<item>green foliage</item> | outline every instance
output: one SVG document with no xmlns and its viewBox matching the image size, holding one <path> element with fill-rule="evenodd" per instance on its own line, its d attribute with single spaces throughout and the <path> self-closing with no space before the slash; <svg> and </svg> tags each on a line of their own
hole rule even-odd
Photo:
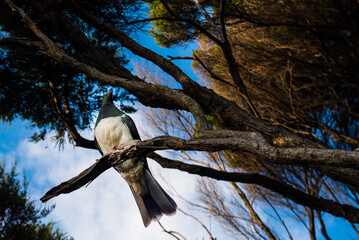
<svg viewBox="0 0 359 240">
<path fill-rule="evenodd" d="M 0 210 L 0 240 L 66 240 L 72 239 L 55 227 L 53 222 L 46 223 L 42 223 L 40 219 L 46 217 L 54 207 L 50 208 L 38 208 L 33 200 L 31 200 L 27 191 L 28 183 L 25 179 L 21 182 L 18 178 L 18 174 L 16 172 L 16 165 L 13 165 L 8 173 L 5 168 L 5 162 L 0 164 L 0 203 L 1 201 Z"/>
<path fill-rule="evenodd" d="M 210 115 L 205 115 L 207 123 L 210 129 L 215 130 L 216 128 L 216 120 L 214 116 Z"/>
<path fill-rule="evenodd" d="M 29 120 L 33 126 L 40 130 L 31 137 L 32 141 L 43 140 L 49 132 L 54 131 L 57 143 L 64 143 L 67 139 L 71 141 L 71 135 L 67 134 L 67 128 L 65 122 L 79 130 L 89 128 L 94 116 L 99 109 L 103 95 L 111 89 L 102 85 L 67 66 L 61 65 L 30 48 L 26 48 L 17 44 L 5 44 L 0 46 L 0 121 L 10 122 L 16 119 Z M 78 1 L 78 4 L 82 4 L 86 10 L 118 27 L 125 26 L 124 15 L 128 16 L 127 20 L 135 17 L 137 12 L 144 6 L 135 1 L 129 1 L 125 4 L 116 4 L 112 1 L 84 1 Z M 30 5 L 28 1 L 17 1 L 16 4 L 38 21 L 38 25 L 45 34 L 60 44 L 67 53 L 81 60 L 89 55 L 83 47 L 72 43 L 69 37 L 57 30 L 60 26 L 55 26 L 49 22 L 39 10 Z M 103 49 L 113 61 L 117 62 L 124 66 L 128 65 L 128 61 L 124 55 L 121 46 L 108 36 L 98 31 L 86 24 L 78 17 L 68 12 L 67 17 L 77 25 L 96 47 Z M 29 40 L 38 41 L 36 37 L 8 6 L 4 2 L 0 2 L 0 20 L 1 38 L 18 37 L 25 38 Z M 135 98 L 123 89 L 116 89 L 117 99 L 124 111 L 130 113 L 135 111 L 133 105 Z M 101 64 L 101 58 L 97 63 L 91 62 L 95 65 Z M 131 31 L 135 31 L 137 26 L 132 26 Z M 129 29 L 123 27 L 124 31 L 129 31 Z"/>
<path fill-rule="evenodd" d="M 196 6 L 194 2 L 189 0 L 181 1 L 166 1 L 169 7 L 173 13 L 169 13 L 163 4 L 161 4 L 159 0 L 151 1 L 147 3 L 150 9 L 149 18 L 152 19 L 163 18 L 163 20 L 159 20 L 153 21 L 151 26 L 150 33 L 155 39 L 157 44 L 161 46 L 167 47 L 184 44 L 193 39 L 195 39 L 198 33 L 191 23 L 184 21 L 179 21 L 179 19 L 185 19 L 190 20 L 194 22 L 199 21 L 199 11 Z"/>
</svg>

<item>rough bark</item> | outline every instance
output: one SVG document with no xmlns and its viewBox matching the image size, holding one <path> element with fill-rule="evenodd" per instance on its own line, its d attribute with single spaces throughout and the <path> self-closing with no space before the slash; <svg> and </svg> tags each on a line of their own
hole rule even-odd
<svg viewBox="0 0 359 240">
<path fill-rule="evenodd" d="M 300 190 L 294 188 L 287 184 L 260 174 L 254 174 L 219 171 L 211 168 L 188 164 L 178 161 L 170 160 L 162 157 L 156 154 L 153 154 L 148 156 L 153 158 L 162 166 L 168 168 L 173 168 L 190 173 L 219 180 L 253 184 L 261 186 L 281 195 L 286 198 L 290 199 L 294 202 L 320 211 L 324 211 L 332 214 L 335 216 L 342 217 L 354 223 L 359 223 L 359 209 L 346 204 L 340 204 L 330 200 L 307 194 Z M 136 157 L 158 149 L 163 149 L 160 147 L 151 145 L 151 140 L 145 142 L 133 141 L 125 145 L 120 146 L 114 151 L 98 160 L 90 167 L 82 172 L 77 176 L 49 190 L 41 199 L 44 202 L 63 193 L 68 193 L 78 189 L 97 178 L 101 173 L 114 166 L 130 158 Z"/>
<path fill-rule="evenodd" d="M 60 63 L 65 64 L 104 84 L 124 88 L 137 97 L 140 102 L 148 106 L 175 109 L 185 109 L 192 113 L 196 121 L 197 139 L 184 140 L 172 137 L 157 138 L 139 143 L 125 153 L 125 157 L 149 154 L 164 167 L 173 168 L 220 180 L 256 184 L 269 189 L 288 198 L 297 203 L 322 211 L 330 212 L 334 215 L 344 217 L 358 223 L 357 209 L 347 205 L 334 204 L 329 200 L 313 197 L 279 181 L 257 174 L 233 173 L 226 173 L 207 168 L 164 159 L 151 153 L 155 150 L 172 149 L 176 150 L 215 151 L 227 150 L 238 151 L 252 154 L 261 158 L 272 164 L 295 165 L 313 168 L 335 179 L 359 188 L 359 152 L 353 152 L 327 149 L 301 136 L 295 134 L 279 126 L 275 126 L 252 115 L 242 109 L 234 103 L 218 95 L 208 88 L 201 86 L 190 78 L 179 68 L 170 61 L 137 43 L 121 31 L 89 14 L 71 0 L 66 1 L 72 8 L 84 21 L 111 36 L 133 53 L 154 63 L 170 75 L 182 85 L 183 90 L 176 90 L 168 87 L 146 83 L 112 60 L 104 51 L 94 46 L 58 8 L 47 12 L 48 8 L 39 1 L 33 1 L 48 19 L 55 23 L 58 19 L 57 27 L 69 32 L 67 38 L 80 52 L 85 53 L 86 48 L 89 53 L 81 56 L 70 56 L 57 44 L 43 33 L 24 11 L 16 6 L 9 0 L 4 0 L 12 9 L 17 12 L 40 41 L 31 41 L 27 39 L 14 39 L 0 40 L 4 43 L 14 42 L 35 49 Z M 72 191 L 82 186 L 92 178 L 92 180 L 115 163 L 107 157 L 80 177 L 66 183 L 53 190 L 52 194 L 58 194 Z M 207 131 L 205 113 L 214 116 L 220 126 L 229 131 Z M 80 137 L 69 123 L 68 128 L 73 135 L 78 145 L 93 148 L 93 142 Z M 122 159 L 119 155 L 115 159 Z"/>
</svg>

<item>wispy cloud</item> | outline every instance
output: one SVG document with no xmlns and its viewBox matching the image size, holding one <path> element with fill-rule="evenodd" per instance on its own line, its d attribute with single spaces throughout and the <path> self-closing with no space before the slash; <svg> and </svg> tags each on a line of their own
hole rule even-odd
<svg viewBox="0 0 359 240">
<path fill-rule="evenodd" d="M 163 232 L 157 223 L 152 223 L 148 228 L 144 228 L 139 212 L 128 186 L 118 173 L 111 169 L 100 176 L 87 187 L 68 194 L 59 196 L 49 201 L 49 205 L 56 204 L 55 210 L 50 214 L 49 219 L 58 222 L 60 228 L 67 232 L 76 239 L 148 239 L 172 239 L 169 235 Z M 52 143 L 46 142 L 32 143 L 22 139 L 18 147 L 8 154 L 17 159 L 19 169 L 26 170 L 30 183 L 31 194 L 38 199 L 50 188 L 76 175 L 95 161 L 100 155 L 97 151 L 75 148 L 70 145 L 65 145 L 64 150 L 60 152 Z M 196 177 L 176 170 L 164 170 L 157 164 L 150 161 L 149 164 L 155 177 L 166 190 L 167 182 L 182 196 L 186 198 L 195 198 L 195 187 Z M 161 223 L 170 230 L 176 230 L 191 239 L 198 239 L 207 238 L 206 234 L 196 222 L 180 213 L 170 217 L 165 216 L 161 219 Z M 179 202 L 179 207 L 183 207 L 179 199 L 174 198 Z"/>
</svg>

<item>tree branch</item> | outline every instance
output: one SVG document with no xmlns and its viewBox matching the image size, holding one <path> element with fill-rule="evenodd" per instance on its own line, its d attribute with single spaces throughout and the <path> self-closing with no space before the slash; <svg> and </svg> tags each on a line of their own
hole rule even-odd
<svg viewBox="0 0 359 240">
<path fill-rule="evenodd" d="M 260 157 L 273 164 L 290 165 L 299 165 L 305 167 L 311 167 L 327 165 L 328 166 L 337 166 L 359 170 L 359 152 L 346 151 L 342 150 L 321 149 L 313 148 L 279 148 L 269 145 L 266 141 L 260 134 L 252 132 L 243 132 L 241 137 L 222 138 L 196 139 L 185 140 L 180 138 L 164 136 L 142 141 L 136 148 L 139 151 L 143 151 L 143 153 L 147 153 L 151 151 L 172 149 L 173 150 L 200 151 L 205 151 L 214 152 L 223 150 L 227 150 L 250 153 Z M 358 184 L 353 184 L 358 186 Z"/>
<path fill-rule="evenodd" d="M 71 119 L 66 114 L 62 112 L 60 105 L 59 107 L 59 102 L 54 102 L 55 108 L 56 109 L 55 113 L 65 125 L 76 144 L 76 146 L 80 146 L 86 148 L 93 149 L 97 149 L 93 140 L 89 140 L 81 136 L 79 132 L 78 132 Z M 12 37 L 10 38 L 6 38 L 0 39 L 0 45 L 14 45 L 14 44 L 23 46 L 30 49 L 36 50 L 43 49 L 45 48 L 42 42 L 40 41 L 31 41 L 31 40 L 27 38 L 22 38 Z M 53 97 L 53 100 L 59 101 L 57 96 L 54 92 L 54 88 L 53 84 L 50 80 L 50 93 Z"/>
<path fill-rule="evenodd" d="M 162 167 L 169 168 L 173 168 L 193 174 L 204 176 L 219 180 L 245 183 L 250 184 L 255 184 L 271 190 L 297 203 L 320 211 L 324 211 L 332 214 L 336 216 L 345 218 L 350 221 L 355 223 L 359 223 L 359 209 L 346 204 L 340 204 L 333 201 L 307 194 L 290 186 L 285 183 L 279 181 L 259 174 L 254 174 L 219 171 L 211 168 L 188 164 L 178 161 L 170 160 L 154 154 L 147 155 L 156 160 Z M 114 151 L 104 156 L 89 168 L 80 173 L 79 175 L 49 190 L 40 200 L 44 202 L 63 193 L 69 193 L 76 190 L 95 179 L 103 172 L 110 168 L 111 166 L 115 166 L 127 159 L 145 155 L 157 149 L 164 149 L 156 144 L 156 140 L 162 141 L 166 139 L 173 139 L 166 137 L 161 137 L 140 142 L 142 141 L 135 140 L 125 145 L 120 146 Z"/>
<path fill-rule="evenodd" d="M 167 56 L 171 61 L 174 60 L 194 60 L 194 58 L 192 57 L 183 57 L 179 56 L 175 57 L 167 55 Z"/>
<path fill-rule="evenodd" d="M 134 81 L 120 77 L 116 77 L 106 74 L 92 67 L 82 63 L 65 54 L 60 48 L 41 32 L 26 14 L 9 0 L 5 0 L 8 5 L 21 16 L 29 27 L 43 42 L 43 44 L 36 43 L 31 45 L 33 47 L 37 46 L 40 52 L 44 53 L 61 63 L 69 64 L 74 68 L 103 83 L 115 86 L 123 87 L 133 94 L 143 103 L 148 106 L 155 107 L 164 107 L 172 109 L 187 109 L 195 116 L 198 129 L 206 129 L 206 123 L 203 111 L 215 117 L 219 126 L 224 126 L 229 129 L 256 131 L 260 132 L 271 144 L 281 147 L 305 146 L 316 147 L 319 146 L 309 140 L 288 131 L 281 127 L 274 126 L 247 113 L 241 109 L 234 103 L 214 93 L 213 91 L 199 85 L 191 79 L 169 60 L 138 44 L 122 32 L 108 24 L 102 22 L 95 17 L 80 9 L 76 9 L 85 20 L 90 24 L 107 33 L 118 40 L 122 45 L 135 53 L 135 54 L 150 60 L 172 76 L 183 85 L 183 91 L 171 89 L 164 86 L 156 86 L 139 81 Z M 331 167 L 325 165 L 317 167 L 322 173 L 332 177 L 337 180 L 347 183 L 358 182 L 358 171 L 346 168 Z M 197 103 L 201 104 L 201 108 Z M 188 95 L 183 95 L 183 92 Z"/>
<path fill-rule="evenodd" d="M 258 119 L 244 111 L 234 103 L 216 94 L 211 90 L 200 85 L 191 79 L 177 66 L 167 59 L 149 49 L 142 46 L 129 37 L 123 32 L 91 15 L 83 9 L 73 0 L 67 0 L 68 2 L 79 15 L 84 20 L 96 28 L 105 32 L 115 39 L 134 54 L 154 63 L 175 79 L 182 85 L 184 92 L 194 99 L 204 108 L 205 112 L 215 116 L 218 121 L 223 121 L 228 128 L 239 130 L 255 130 L 267 136 L 268 135 L 274 138 L 281 138 L 286 135 L 286 140 L 283 145 L 291 146 L 296 145 L 315 145 L 313 142 L 298 136 L 280 127 L 271 125 L 267 122 Z"/>
<path fill-rule="evenodd" d="M 74 124 L 72 115 L 71 110 L 66 98 L 63 96 L 59 95 L 56 91 L 56 87 L 53 82 L 54 81 L 48 80 L 49 84 L 50 92 L 51 95 L 54 108 L 53 112 L 57 115 L 64 124 L 68 131 L 68 132 L 76 143 L 76 146 L 80 146 L 86 148 L 93 149 L 97 149 L 94 141 L 83 138 L 77 130 Z M 62 110 L 61 104 L 61 100 L 63 101 L 63 105 L 65 109 L 65 111 Z"/>
<path fill-rule="evenodd" d="M 184 240 L 186 240 L 186 238 L 181 234 L 179 232 L 165 229 L 161 223 L 160 222 L 159 220 L 158 223 L 164 232 L 169 234 L 171 236 L 178 240 L 182 240 L 180 238 L 176 236 L 176 234 L 182 238 Z"/>
<path fill-rule="evenodd" d="M 203 68 L 204 69 L 209 73 L 212 78 L 224 84 L 228 85 L 233 88 L 235 88 L 237 87 L 231 84 L 231 83 L 224 80 L 218 76 L 206 66 L 203 62 L 197 55 L 193 54 L 194 58 L 195 58 L 194 60 L 198 61 L 198 62 Z"/>
<path fill-rule="evenodd" d="M 206 10 L 203 5 L 203 2 L 201 1 L 195 1 L 195 2 L 207 21 L 212 27 L 214 29 L 219 33 L 220 33 L 220 31 L 218 27 Z"/>
<path fill-rule="evenodd" d="M 196 120 L 196 125 L 199 132 L 206 130 L 208 127 L 204 113 L 201 107 L 190 97 L 177 90 L 172 89 L 166 86 L 150 84 L 140 81 L 132 81 L 128 79 L 106 74 L 92 67 L 80 62 L 68 55 L 61 49 L 39 29 L 25 12 L 14 4 L 9 0 L 5 0 L 11 8 L 19 14 L 33 33 L 43 42 L 44 46 L 42 50 L 45 54 L 62 63 L 65 63 L 81 72 L 85 73 L 86 75 L 106 84 L 123 87 L 130 92 L 135 92 L 137 97 L 139 93 L 147 92 L 146 96 L 150 95 L 162 98 L 164 102 L 168 101 L 172 102 L 191 112 Z"/>
<path fill-rule="evenodd" d="M 186 22 L 189 23 L 196 28 L 214 42 L 218 45 L 221 46 L 222 44 L 222 42 L 212 34 L 209 32 L 199 24 L 191 19 L 185 19 L 176 15 L 168 5 L 165 0 L 160 0 L 161 3 L 172 16 L 180 21 Z"/>
<path fill-rule="evenodd" d="M 206 231 L 209 236 L 210 240 L 216 240 L 215 236 L 214 238 L 212 234 L 205 224 L 199 219 L 193 215 L 190 214 L 186 212 L 179 208 L 178 210 L 183 213 L 183 214 L 192 218 L 200 224 L 205 231 Z"/>
<path fill-rule="evenodd" d="M 136 42 L 126 34 L 118 29 L 109 24 L 102 21 L 94 16 L 90 14 L 78 5 L 75 1 L 71 0 L 67 0 L 68 2 L 73 8 L 80 17 L 96 28 L 105 32 L 110 36 L 116 39 L 121 45 L 129 50 L 134 54 L 154 63 L 180 83 L 184 89 L 188 88 L 190 89 L 194 85 L 199 85 L 184 73 L 179 67 L 174 64 L 169 60 L 147 48 L 141 45 Z"/>
</svg>

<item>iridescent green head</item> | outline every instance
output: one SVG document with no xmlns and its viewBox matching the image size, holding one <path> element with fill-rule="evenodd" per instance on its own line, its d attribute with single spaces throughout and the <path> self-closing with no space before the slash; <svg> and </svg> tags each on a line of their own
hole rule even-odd
<svg viewBox="0 0 359 240">
<path fill-rule="evenodd" d="M 113 91 L 110 91 L 110 92 L 106 94 L 103 98 L 102 106 L 103 106 L 108 103 L 112 103 L 113 99 L 112 100 L 112 95 Z"/>
</svg>

